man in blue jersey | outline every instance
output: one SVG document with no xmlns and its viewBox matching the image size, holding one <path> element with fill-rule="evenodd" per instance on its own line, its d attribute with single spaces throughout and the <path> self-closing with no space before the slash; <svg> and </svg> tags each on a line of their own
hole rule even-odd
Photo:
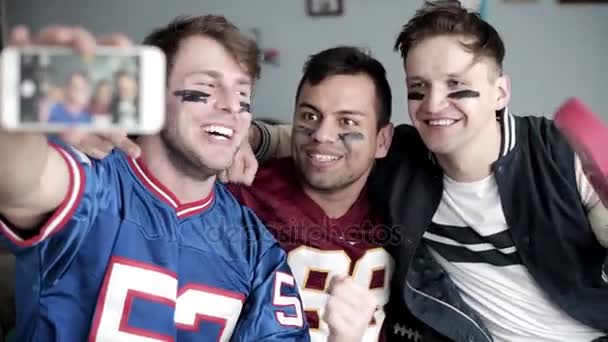
<svg viewBox="0 0 608 342">
<path fill-rule="evenodd" d="M 48 121 L 54 123 L 72 124 L 83 123 L 88 123 L 92 121 L 92 117 L 87 107 L 89 103 L 91 95 L 91 82 L 87 74 L 82 71 L 74 71 L 68 76 L 64 87 L 65 99 L 62 101 L 52 106 L 48 115 Z"/>
<path fill-rule="evenodd" d="M 285 254 L 255 216 L 235 200 L 216 180 L 217 173 L 227 168 L 245 136 L 251 120 L 249 105 L 253 83 L 259 74 L 258 47 L 222 16 L 179 18 L 148 36 L 144 43 L 157 46 L 166 53 L 168 66 L 166 127 L 158 135 L 139 137 L 136 143 L 141 155 L 135 160 L 118 151 L 101 161 L 91 160 L 67 147 L 50 142 L 41 134 L 0 132 L 0 158 L 11 161 L 0 166 L 0 242 L 17 256 L 16 273 L 17 340 L 22 341 L 224 341 L 231 339 L 253 341 L 273 340 L 308 341 L 309 337 L 295 281 L 287 264 Z M 95 39 L 84 30 L 65 27 L 52 27 L 42 31 L 36 41 L 42 44 L 75 46 L 86 53 L 93 52 Z M 12 32 L 15 44 L 29 44 L 29 33 L 23 27 Z M 124 42 L 126 37 L 114 36 L 103 39 Z"/>
</svg>

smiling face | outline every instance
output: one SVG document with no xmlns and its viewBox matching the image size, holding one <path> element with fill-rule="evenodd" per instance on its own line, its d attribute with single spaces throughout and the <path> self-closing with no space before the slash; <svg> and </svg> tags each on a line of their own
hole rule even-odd
<svg viewBox="0 0 608 342">
<path fill-rule="evenodd" d="M 69 105 L 79 108 L 84 108 L 88 104 L 91 94 L 91 86 L 89 81 L 86 77 L 79 73 L 75 73 L 69 76 L 66 88 L 65 95 L 66 100 Z"/>
<path fill-rule="evenodd" d="M 299 95 L 293 122 L 294 127 L 292 143 L 292 152 L 296 167 L 301 175 L 306 186 L 318 191 L 330 191 L 343 189 L 356 182 L 365 182 L 375 159 L 386 156 L 393 127 L 387 125 L 378 131 L 378 110 L 375 87 L 371 78 L 364 73 L 354 75 L 338 75 L 330 76 L 314 86 L 307 82 L 303 83 Z"/>
<path fill-rule="evenodd" d="M 161 136 L 171 159 L 175 166 L 190 175 L 203 178 L 213 175 L 229 167 L 238 148 L 245 138 L 251 119 L 249 104 L 253 81 L 244 67 L 217 41 L 204 35 L 196 35 L 184 39 L 180 44 L 169 75 L 167 94 L 167 121 Z"/>
<path fill-rule="evenodd" d="M 461 44 L 468 41 L 463 36 L 453 35 L 440 35 L 422 40 L 410 50 L 405 61 L 405 67 L 408 97 L 408 110 L 412 121 L 428 148 L 437 154 L 449 155 L 485 146 L 483 139 L 496 129 L 496 112 L 507 105 L 510 93 L 507 76 L 500 75 L 496 63 L 486 57 L 476 57 Z"/>
</svg>

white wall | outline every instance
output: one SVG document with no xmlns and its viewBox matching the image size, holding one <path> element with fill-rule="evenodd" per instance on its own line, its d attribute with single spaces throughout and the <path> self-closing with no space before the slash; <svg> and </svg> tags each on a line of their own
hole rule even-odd
<svg viewBox="0 0 608 342">
<path fill-rule="evenodd" d="M 295 89 L 306 57 L 324 48 L 339 44 L 353 44 L 370 48 L 375 56 L 385 64 L 394 93 L 394 117 L 396 122 L 408 122 L 404 99 L 404 77 L 398 55 L 392 51 L 393 42 L 400 28 L 422 3 L 420 0 L 345 0 L 345 15 L 337 18 L 311 18 L 306 15 L 304 0 L 13 0 L 8 0 L 7 9 L 9 24 L 27 24 L 35 28 L 58 22 L 84 26 L 97 33 L 120 31 L 127 33 L 138 42 L 154 27 L 166 23 L 176 15 L 209 13 L 224 14 L 243 29 L 261 28 L 264 45 L 281 49 L 281 67 L 266 66 L 255 97 L 254 109 L 257 115 L 289 120 L 291 116 Z M 509 4 L 507 0 L 489 0 L 488 19 L 503 36 L 507 47 L 505 65 L 512 78 L 513 96 L 510 109 L 517 114 L 550 115 L 563 100 L 570 96 L 579 96 L 608 121 L 608 5 L 560 5 L 557 0 L 540 0 L 527 4 Z"/>
</svg>

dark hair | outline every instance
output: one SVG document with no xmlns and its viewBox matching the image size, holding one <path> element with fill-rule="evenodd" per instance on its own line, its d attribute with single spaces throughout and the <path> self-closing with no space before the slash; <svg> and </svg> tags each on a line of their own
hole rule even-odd
<svg viewBox="0 0 608 342">
<path fill-rule="evenodd" d="M 219 43 L 235 58 L 237 62 L 245 67 L 252 80 L 258 79 L 260 74 L 260 51 L 256 42 L 242 32 L 232 23 L 222 16 L 212 15 L 207 15 L 203 16 L 181 16 L 176 18 L 166 26 L 155 30 L 144 39 L 144 44 L 158 47 L 164 52 L 167 58 L 167 68 L 169 73 L 182 40 L 192 36 L 199 35 L 207 36 L 215 40 Z"/>
<path fill-rule="evenodd" d="M 470 12 L 456 0 L 439 0 L 434 2 L 427 1 L 409 22 L 404 25 L 394 45 L 394 50 L 400 52 L 404 63 L 410 50 L 418 43 L 428 38 L 441 35 L 461 35 L 468 38 L 473 38 L 473 42 L 463 45 L 475 55 L 489 57 L 495 62 L 499 72 L 502 72 L 502 65 L 505 53 L 504 43 L 496 30 L 488 23 L 482 19 L 478 13 Z"/>
<path fill-rule="evenodd" d="M 354 75 L 363 73 L 367 75 L 372 79 L 375 86 L 376 94 L 376 102 L 378 130 L 390 122 L 391 116 L 392 96 L 390 86 L 386 77 L 386 70 L 380 62 L 359 48 L 350 46 L 339 46 L 324 50 L 316 54 L 310 56 L 303 68 L 303 75 L 298 85 L 296 95 L 296 104 L 305 81 L 314 86 L 320 83 L 328 77 L 338 75 Z"/>
</svg>

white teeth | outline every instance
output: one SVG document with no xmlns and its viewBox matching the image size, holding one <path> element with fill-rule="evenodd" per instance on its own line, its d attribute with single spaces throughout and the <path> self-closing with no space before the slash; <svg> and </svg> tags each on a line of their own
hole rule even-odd
<svg viewBox="0 0 608 342">
<path fill-rule="evenodd" d="M 217 135 L 219 135 L 225 138 L 231 138 L 234 132 L 232 129 L 223 126 L 211 125 L 209 126 L 205 126 L 204 129 L 205 132 Z"/>
<path fill-rule="evenodd" d="M 440 119 L 438 120 L 428 120 L 429 125 L 434 126 L 448 126 L 452 125 L 455 121 L 456 120 L 448 119 Z"/>
<path fill-rule="evenodd" d="M 311 154 L 310 156 L 314 159 L 318 161 L 325 162 L 334 161 L 339 159 L 339 157 L 330 155 L 316 154 Z"/>
</svg>

